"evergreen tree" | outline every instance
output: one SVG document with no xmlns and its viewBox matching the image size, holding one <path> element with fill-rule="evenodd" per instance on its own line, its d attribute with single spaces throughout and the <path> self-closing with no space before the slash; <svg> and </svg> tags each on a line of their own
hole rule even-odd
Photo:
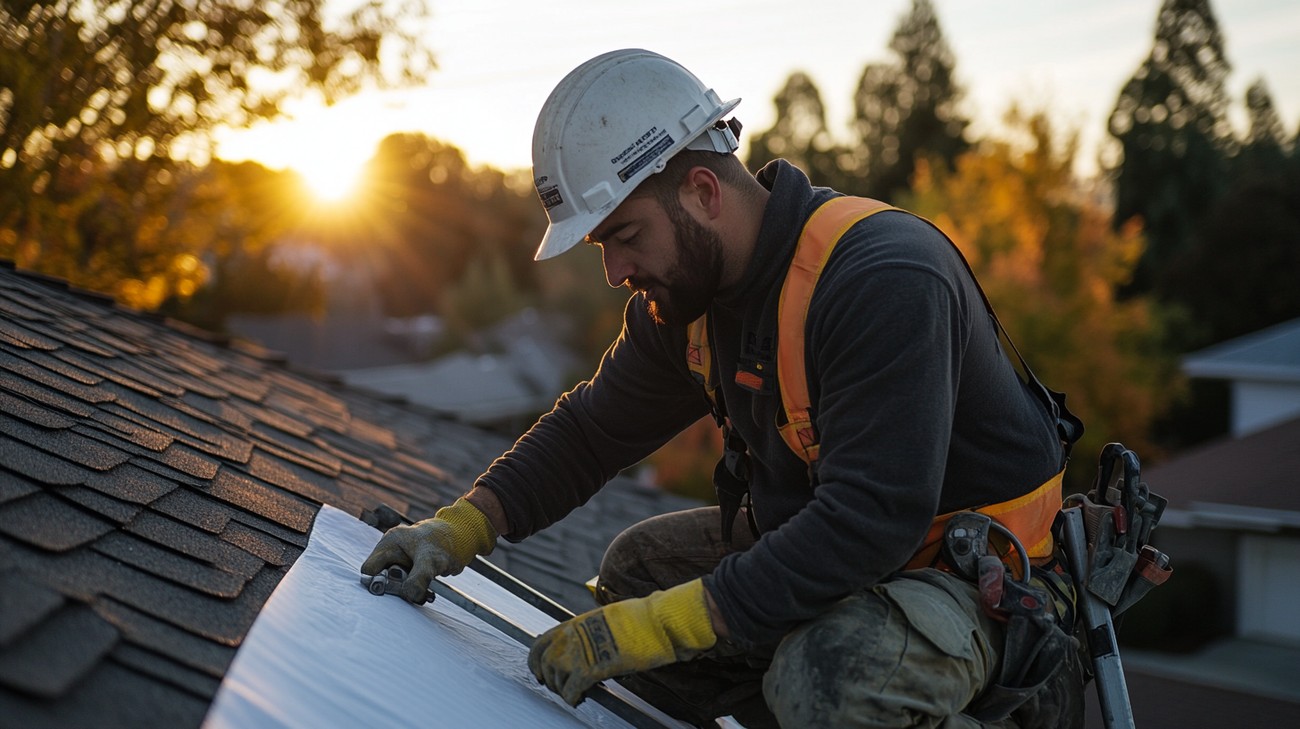
<svg viewBox="0 0 1300 729">
<path fill-rule="evenodd" d="M 1286 134 L 1265 82 L 1262 78 L 1255 81 L 1247 90 L 1245 100 L 1248 123 L 1247 133 L 1242 148 L 1234 161 L 1234 177 L 1276 178 L 1285 175 L 1287 165 Z"/>
<path fill-rule="evenodd" d="M 1263 80 L 1253 83 L 1245 94 L 1249 125 L 1245 142 L 1231 161 L 1223 192 L 1201 220 L 1185 253 L 1168 263 L 1167 274 L 1169 297 L 1189 312 L 1187 347 L 1200 347 L 1251 332 L 1300 316 L 1300 288 L 1295 285 L 1296 272 L 1300 270 L 1300 187 L 1289 176 L 1285 133 Z"/>
<path fill-rule="evenodd" d="M 843 191 L 888 199 L 908 189 L 918 159 L 929 157 L 939 160 L 944 168 L 950 169 L 954 160 L 969 146 L 963 135 L 969 122 L 958 109 L 963 93 L 954 76 L 956 60 L 944 37 L 931 0 L 914 0 L 910 10 L 901 20 L 888 46 L 895 56 L 893 62 L 870 64 L 864 68 L 854 99 L 854 155 L 847 165 L 859 182 Z"/>
<path fill-rule="evenodd" d="M 1124 158 L 1115 172 L 1116 206 L 1115 222 L 1118 226 L 1135 217 L 1142 219 L 1149 245 L 1128 288 L 1130 293 L 1152 290 L 1164 296 L 1171 293 L 1162 271 L 1188 247 L 1201 218 L 1223 191 L 1226 156 L 1232 152 L 1233 141 L 1227 117 L 1228 97 L 1224 86 L 1230 68 L 1224 54 L 1223 39 L 1208 0 L 1165 0 L 1159 10 L 1152 51 L 1122 89 L 1109 121 L 1109 132 L 1119 141 Z"/>
<path fill-rule="evenodd" d="M 1246 91 L 1246 105 L 1249 121 L 1249 127 L 1246 140 L 1247 146 L 1262 145 L 1272 147 L 1281 150 L 1285 141 L 1285 131 L 1264 79 L 1259 78 Z"/>
<path fill-rule="evenodd" d="M 773 100 L 777 119 L 773 126 L 753 137 L 748 150 L 747 163 L 751 170 L 756 171 L 774 159 L 783 158 L 806 172 L 815 184 L 835 187 L 841 182 L 837 160 L 839 152 L 828 129 L 821 95 L 812 78 L 802 71 L 791 74 Z"/>
</svg>

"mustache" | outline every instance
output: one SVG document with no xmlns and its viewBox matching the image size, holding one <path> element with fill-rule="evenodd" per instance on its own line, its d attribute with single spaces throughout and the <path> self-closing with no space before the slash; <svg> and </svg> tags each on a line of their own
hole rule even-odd
<svg viewBox="0 0 1300 729">
<path fill-rule="evenodd" d="M 639 279 L 632 279 L 628 278 L 623 285 L 633 292 L 647 291 L 653 286 L 661 284 L 657 280 Z"/>
</svg>

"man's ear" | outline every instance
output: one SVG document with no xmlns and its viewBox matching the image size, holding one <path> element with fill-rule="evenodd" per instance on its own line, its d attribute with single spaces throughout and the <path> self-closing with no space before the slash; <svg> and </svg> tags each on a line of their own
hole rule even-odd
<svg viewBox="0 0 1300 729">
<path fill-rule="evenodd" d="M 693 214 L 707 220 L 713 220 L 720 216 L 722 208 L 723 187 L 721 182 L 713 171 L 703 166 L 697 166 L 690 169 L 684 177 L 679 193 L 683 206 Z"/>
</svg>

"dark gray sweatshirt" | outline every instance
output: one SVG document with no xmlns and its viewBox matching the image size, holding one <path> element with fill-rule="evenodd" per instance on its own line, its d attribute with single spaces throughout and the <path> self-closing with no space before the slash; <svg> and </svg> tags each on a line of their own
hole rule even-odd
<svg viewBox="0 0 1300 729">
<path fill-rule="evenodd" d="M 785 633 L 853 591 L 870 586 L 902 567 L 920 544 L 934 516 L 1003 501 L 1031 491 L 1058 471 L 1063 455 L 1052 418 L 1010 366 L 979 293 L 952 244 L 929 224 L 904 212 L 885 211 L 858 223 L 840 240 L 819 281 L 807 317 L 805 352 L 814 418 L 822 445 L 814 486 L 807 467 L 782 441 L 775 426 L 782 408 L 775 377 L 777 298 L 799 232 L 818 204 L 838 193 L 813 186 L 794 166 L 776 160 L 757 175 L 771 191 L 753 258 L 740 283 L 718 295 L 710 309 L 711 341 L 726 409 L 751 452 L 753 509 L 762 537 L 750 550 L 728 556 L 705 581 L 738 645 L 774 645 Z M 557 521 L 585 501 L 620 470 L 641 460 L 708 411 L 708 404 L 685 364 L 685 328 L 655 325 L 641 295 L 627 303 L 624 327 L 593 377 L 568 393 L 477 481 L 500 497 L 509 522 L 508 539 L 517 541 Z M 738 365 L 755 372 L 757 362 L 769 376 L 759 393 L 734 383 Z"/>
</svg>

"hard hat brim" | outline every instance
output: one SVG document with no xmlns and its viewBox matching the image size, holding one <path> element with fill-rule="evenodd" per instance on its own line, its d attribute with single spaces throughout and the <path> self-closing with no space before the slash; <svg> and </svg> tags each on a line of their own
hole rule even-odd
<svg viewBox="0 0 1300 729">
<path fill-rule="evenodd" d="M 613 212 L 613 208 L 607 210 L 577 215 L 555 224 L 549 224 L 534 256 L 534 261 L 541 261 L 555 257 L 569 250 L 585 239 L 588 234 Z"/>
</svg>

